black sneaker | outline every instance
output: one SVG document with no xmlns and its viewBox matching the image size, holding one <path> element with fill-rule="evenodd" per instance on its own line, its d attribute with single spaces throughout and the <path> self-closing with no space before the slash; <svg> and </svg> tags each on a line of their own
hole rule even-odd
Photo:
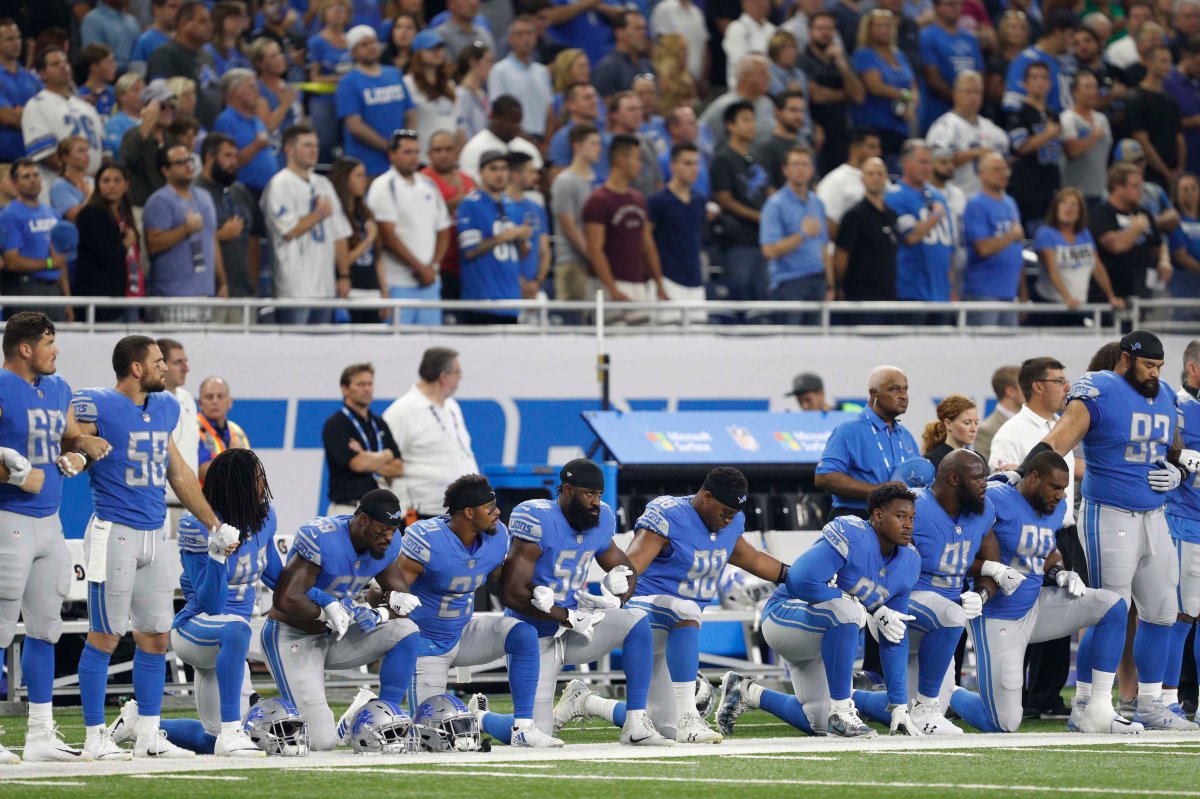
<svg viewBox="0 0 1200 799">
<path fill-rule="evenodd" d="M 1063 701 L 1060 697 L 1055 697 L 1054 704 L 1050 707 L 1041 710 L 1041 718 L 1054 719 L 1065 719 L 1070 717 L 1071 713 L 1070 709 Z"/>
</svg>

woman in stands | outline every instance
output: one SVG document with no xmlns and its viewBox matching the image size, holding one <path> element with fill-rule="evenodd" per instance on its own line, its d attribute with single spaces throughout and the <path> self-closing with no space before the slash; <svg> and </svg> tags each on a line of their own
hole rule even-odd
<svg viewBox="0 0 1200 799">
<path fill-rule="evenodd" d="M 913 69 L 908 59 L 897 45 L 897 21 L 892 12 L 877 8 L 861 18 L 858 29 L 857 46 L 852 59 L 853 68 L 865 85 L 867 92 L 863 102 L 850 107 L 851 124 L 871 127 L 879 132 L 884 155 L 895 159 L 899 154 L 902 144 L 911 134 L 917 118 L 918 93 Z"/>
</svg>

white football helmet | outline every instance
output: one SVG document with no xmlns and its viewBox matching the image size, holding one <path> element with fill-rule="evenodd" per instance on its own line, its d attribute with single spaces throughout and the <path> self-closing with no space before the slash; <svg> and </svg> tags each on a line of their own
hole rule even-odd
<svg viewBox="0 0 1200 799">
<path fill-rule="evenodd" d="M 758 604 L 768 598 L 775 588 L 774 584 L 750 574 L 739 567 L 726 565 L 718 584 L 718 595 L 721 606 L 726 609 L 743 610 L 754 610 Z"/>
</svg>

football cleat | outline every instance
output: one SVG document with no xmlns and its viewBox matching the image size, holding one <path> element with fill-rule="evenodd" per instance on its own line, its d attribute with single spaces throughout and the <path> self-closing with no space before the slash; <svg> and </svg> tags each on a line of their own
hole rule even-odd
<svg viewBox="0 0 1200 799">
<path fill-rule="evenodd" d="M 1187 715 L 1179 703 L 1174 703 L 1167 705 L 1167 709 L 1181 719 L 1187 720 Z"/>
<path fill-rule="evenodd" d="M 195 757 L 195 752 L 175 745 L 169 741 L 164 730 L 156 728 L 151 732 L 147 731 L 139 734 L 136 739 L 133 752 L 135 758 L 172 759 L 187 759 Z"/>
<path fill-rule="evenodd" d="M 673 746 L 675 741 L 661 735 L 655 727 L 648 713 L 644 711 L 639 713 L 628 711 L 625 723 L 622 729 L 619 743 L 623 745 L 638 746 Z"/>
<path fill-rule="evenodd" d="M 1161 699 L 1149 703 L 1137 702 L 1137 711 L 1134 715 L 1132 721 L 1139 723 L 1147 730 L 1162 730 L 1180 732 L 1196 731 L 1200 726 L 1194 723 L 1178 717 L 1168 709 Z"/>
<path fill-rule="evenodd" d="M 697 711 L 701 717 L 706 719 L 712 712 L 715 706 L 716 695 L 712 685 L 704 675 L 698 672 L 696 680 L 695 702 Z"/>
<path fill-rule="evenodd" d="M 861 719 L 852 701 L 847 710 L 831 712 L 828 721 L 828 732 L 832 735 L 849 738 L 860 737 L 874 737 L 878 734 Z"/>
<path fill-rule="evenodd" d="M 21 763 L 21 758 L 17 755 L 9 750 L 0 743 L 0 765 L 15 765 Z M 0 735 L 3 735 L 5 731 L 0 727 Z"/>
<path fill-rule="evenodd" d="M 1074 696 L 1071 702 L 1071 712 L 1067 724 L 1068 731 L 1073 732 L 1084 732 L 1081 728 L 1086 710 L 1089 704 L 1089 698 Z"/>
<path fill-rule="evenodd" d="M 107 729 L 94 731 L 89 731 L 85 741 L 84 750 L 90 754 L 93 760 L 98 762 L 105 761 L 131 760 L 134 752 L 119 747 L 113 740 Z"/>
<path fill-rule="evenodd" d="M 590 719 L 584 707 L 586 698 L 594 692 L 580 679 L 572 679 L 564 689 L 562 696 L 554 709 L 554 731 L 556 732 L 572 722 L 578 720 L 585 724 Z"/>
<path fill-rule="evenodd" d="M 512 728 L 511 746 L 529 748 L 553 748 L 565 746 L 563 741 L 540 731 L 531 719 L 521 719 L 516 721 Z"/>
<path fill-rule="evenodd" d="M 336 729 L 338 738 L 340 744 L 346 744 L 350 742 L 351 727 L 358 713 L 368 702 L 377 697 L 375 693 L 369 689 L 364 688 L 359 690 L 349 706 L 339 719 Z"/>
<path fill-rule="evenodd" d="M 29 729 L 26 734 L 23 758 L 25 762 L 92 762 L 93 756 L 84 749 L 76 749 L 67 744 L 54 723 L 48 726 Z"/>
<path fill-rule="evenodd" d="M 729 671 L 723 676 L 721 684 L 721 692 L 717 710 L 716 721 L 718 729 L 723 735 L 728 736 L 733 734 L 735 722 L 748 708 L 745 696 L 745 686 L 751 682 L 750 678 L 733 671 Z"/>
<path fill-rule="evenodd" d="M 678 719 L 676 727 L 676 742 L 681 743 L 704 744 L 714 744 L 721 743 L 723 739 L 722 734 L 711 728 L 699 714 L 688 713 Z"/>
<path fill-rule="evenodd" d="M 1129 721 L 1114 710 L 1111 703 L 1101 700 L 1085 700 L 1077 716 L 1075 703 L 1073 701 L 1072 716 L 1068 723 L 1068 729 L 1077 732 L 1092 734 L 1136 734 L 1142 732 L 1145 728 L 1142 723 Z M 1071 728 L 1071 721 L 1075 721 L 1075 727 Z"/>
<path fill-rule="evenodd" d="M 136 700 L 130 699 L 125 702 L 117 719 L 108 727 L 107 731 L 114 743 L 120 744 L 134 739 L 136 735 L 135 728 L 139 718 L 138 706 Z"/>
<path fill-rule="evenodd" d="M 910 721 L 927 735 L 963 735 L 963 730 L 955 725 L 945 717 L 941 710 L 939 700 L 935 698 L 930 702 L 924 703 L 914 700 L 910 706 Z"/>
<path fill-rule="evenodd" d="M 267 756 L 266 750 L 260 749 L 255 741 L 249 737 L 243 728 L 239 728 L 229 733 L 223 732 L 218 735 L 214 745 L 214 755 L 220 757 L 245 758 L 263 758 Z"/>
</svg>

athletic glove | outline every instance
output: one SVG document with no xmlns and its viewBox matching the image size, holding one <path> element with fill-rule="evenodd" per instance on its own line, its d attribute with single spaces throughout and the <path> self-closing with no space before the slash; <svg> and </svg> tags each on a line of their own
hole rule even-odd
<svg viewBox="0 0 1200 799">
<path fill-rule="evenodd" d="M 32 469 L 30 461 L 15 450 L 10 448 L 0 447 L 0 460 L 10 472 L 7 483 L 18 487 L 23 486 Z"/>
<path fill-rule="evenodd" d="M 377 609 L 359 605 L 351 605 L 347 599 L 346 607 L 349 614 L 362 632 L 367 633 L 371 632 L 386 621 L 385 614 L 387 609 Z"/>
<path fill-rule="evenodd" d="M 1170 491 L 1178 487 L 1182 479 L 1182 474 L 1176 466 L 1164 460 L 1160 460 L 1155 465 L 1159 467 L 1150 471 L 1147 476 L 1148 483 L 1152 490 L 1162 493 Z"/>
<path fill-rule="evenodd" d="M 907 705 L 892 705 L 890 708 L 891 717 L 890 728 L 890 735 L 922 736 L 925 734 L 921 729 L 912 722 L 909 716 Z"/>
<path fill-rule="evenodd" d="M 1200 451 L 1188 449 L 1184 449 L 1179 452 L 1178 460 L 1179 464 L 1190 474 L 1194 474 L 1200 470 Z"/>
<path fill-rule="evenodd" d="M 987 482 L 991 483 L 1017 485 L 1023 479 L 1021 473 L 1015 470 L 1010 470 L 993 473 L 987 477 Z"/>
<path fill-rule="evenodd" d="M 1058 572 L 1055 576 L 1055 581 L 1058 586 L 1066 589 L 1072 597 L 1082 597 L 1086 592 L 1086 586 L 1080 575 L 1072 571 L 1063 570 Z"/>
<path fill-rule="evenodd" d="M 915 620 L 915 616 L 900 613 L 885 605 L 881 605 L 873 615 L 877 637 L 881 636 L 891 642 L 898 644 L 903 640 L 906 632 L 906 621 Z"/>
<path fill-rule="evenodd" d="M 68 478 L 77 476 L 86 466 L 89 460 L 85 452 L 80 451 L 75 452 L 63 453 L 55 459 L 55 464 L 61 473 Z M 75 467 L 72 455 L 77 455 L 83 458 L 83 464 L 78 468 Z"/>
<path fill-rule="evenodd" d="M 546 586 L 537 586 L 533 588 L 532 597 L 530 601 L 532 606 L 536 609 L 543 612 L 549 612 L 555 603 L 555 595 L 553 589 Z"/>
<path fill-rule="evenodd" d="M 386 607 L 390 612 L 392 618 L 408 617 L 417 607 L 421 606 L 421 602 L 419 598 L 413 594 L 394 591 L 388 593 Z"/>
<path fill-rule="evenodd" d="M 213 528 L 210 532 L 208 540 L 208 552 L 211 558 L 225 563 L 228 548 L 239 543 L 241 535 L 238 529 L 225 523 Z"/>
<path fill-rule="evenodd" d="M 620 597 L 629 591 L 629 584 L 628 577 L 633 574 L 632 570 L 628 567 L 624 565 L 618 565 L 608 572 L 602 580 L 601 585 L 613 594 Z"/>
<path fill-rule="evenodd" d="M 602 581 L 600 588 L 600 595 L 596 595 L 583 591 L 579 591 L 576 596 L 577 606 L 582 609 L 589 610 L 598 610 L 615 609 L 620 607 L 620 599 L 612 593 Z"/>
<path fill-rule="evenodd" d="M 985 561 L 981 570 L 981 575 L 994 579 L 1004 595 L 1011 595 L 1019 588 L 1026 578 L 1020 572 L 995 561 Z"/>
<path fill-rule="evenodd" d="M 568 611 L 567 628 L 577 633 L 590 642 L 594 634 L 595 626 L 603 620 L 605 613 L 595 610 L 573 609 Z"/>
<path fill-rule="evenodd" d="M 349 628 L 353 618 L 343 605 L 335 601 L 323 606 L 319 618 L 336 636 L 336 640 L 341 640 Z"/>
<path fill-rule="evenodd" d="M 970 620 L 978 617 L 982 614 L 983 602 L 982 597 L 977 593 L 973 591 L 968 591 L 960 595 L 960 602 L 967 619 Z"/>
</svg>

